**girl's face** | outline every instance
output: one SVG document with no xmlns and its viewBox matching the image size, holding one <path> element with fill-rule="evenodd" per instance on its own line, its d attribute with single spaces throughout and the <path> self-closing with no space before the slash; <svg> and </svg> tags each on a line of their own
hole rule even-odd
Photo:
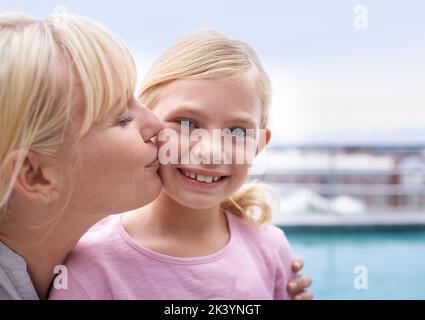
<svg viewBox="0 0 425 320">
<path fill-rule="evenodd" d="M 158 175 L 157 147 L 151 140 L 162 129 L 162 125 L 150 110 L 138 103 L 132 96 L 128 101 L 117 100 L 103 121 L 94 125 L 76 144 L 75 152 L 77 160 L 76 171 L 76 182 L 73 186 L 73 205 L 79 210 L 85 211 L 89 208 L 98 213 L 110 213 L 128 211 L 146 205 L 157 197 L 162 187 L 161 181 Z"/>
<path fill-rule="evenodd" d="M 161 164 L 159 172 L 163 182 L 164 192 L 175 201 L 189 208 L 200 209 L 210 208 L 224 201 L 244 183 L 248 175 L 249 165 L 246 161 L 237 165 L 235 155 L 245 144 L 236 143 L 237 138 L 244 138 L 246 132 L 258 129 L 261 115 L 261 106 L 258 98 L 247 81 L 203 80 L 181 79 L 172 82 L 161 88 L 159 93 L 150 106 L 153 111 L 163 123 L 166 129 L 170 129 L 176 132 L 178 138 L 170 136 L 168 140 L 159 142 L 160 150 L 160 162 L 164 163 L 161 157 L 163 147 L 172 151 L 178 150 L 177 163 L 167 164 Z M 207 139 L 192 136 L 201 129 L 209 134 Z M 224 137 L 230 138 L 231 148 L 225 146 Z M 218 163 L 212 159 L 221 159 Z M 257 153 L 254 148 L 253 154 Z"/>
</svg>

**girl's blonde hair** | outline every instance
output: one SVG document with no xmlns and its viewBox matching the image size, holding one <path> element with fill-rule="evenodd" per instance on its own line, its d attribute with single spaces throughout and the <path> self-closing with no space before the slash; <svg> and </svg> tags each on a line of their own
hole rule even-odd
<svg viewBox="0 0 425 320">
<path fill-rule="evenodd" d="M 148 71 L 143 81 L 138 97 L 140 101 L 149 107 L 151 103 L 159 93 L 159 89 L 166 84 L 179 79 L 215 79 L 248 80 L 252 86 L 260 100 L 262 108 L 260 123 L 260 129 L 265 129 L 267 125 L 271 95 L 271 86 L 269 78 L 262 66 L 254 50 L 247 44 L 241 41 L 230 39 L 221 34 L 214 31 L 200 31 L 179 39 L 156 60 Z M 254 225 L 263 225 L 270 221 L 273 209 L 272 202 L 276 197 L 273 191 L 265 185 L 256 183 L 251 183 L 245 185 L 221 204 L 222 208 L 229 211 Z"/>
<path fill-rule="evenodd" d="M 60 14 L 49 16 L 41 20 L 36 20 L 23 13 L 2 13 L 0 19 L 0 169 L 3 169 L 5 157 L 14 150 L 20 151 L 20 158 L 15 165 L 12 177 L 5 178 L 3 170 L 0 170 L 0 218 L 6 213 L 9 200 L 18 174 L 29 150 L 43 156 L 56 157 L 64 147 L 63 143 L 66 129 L 75 117 L 78 109 L 82 106 L 82 122 L 79 136 L 85 135 L 94 122 L 101 120 L 111 108 L 118 89 L 118 98 L 127 99 L 128 94 L 133 94 L 136 82 L 136 67 L 131 55 L 123 43 L 103 27 L 85 18 L 70 14 Z"/>
</svg>

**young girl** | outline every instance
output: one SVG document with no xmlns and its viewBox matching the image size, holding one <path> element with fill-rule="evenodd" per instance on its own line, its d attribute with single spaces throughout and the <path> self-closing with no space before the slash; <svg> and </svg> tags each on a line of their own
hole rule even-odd
<svg viewBox="0 0 425 320">
<path fill-rule="evenodd" d="M 271 214 L 268 189 L 261 185 L 251 184 L 241 187 L 248 177 L 249 163 L 234 164 L 235 151 L 245 145 L 232 145 L 231 150 L 186 135 L 200 128 L 210 133 L 215 129 L 222 129 L 231 139 L 242 137 L 248 140 L 248 131 L 263 129 L 265 143 L 259 145 L 255 153 L 260 152 L 270 138 L 267 122 L 270 99 L 270 81 L 252 49 L 244 43 L 232 40 L 214 32 L 205 31 L 191 35 L 176 42 L 155 62 L 144 80 L 140 98 L 163 122 L 167 129 L 178 133 L 174 138 L 172 134 L 166 142 L 159 140 L 161 162 L 161 148 L 166 145 L 178 151 L 177 163 L 161 164 L 159 172 L 164 186 L 159 197 L 148 206 L 110 219 L 86 234 L 67 261 L 68 289 L 52 289 L 50 299 L 290 299 L 286 285 L 293 276 L 291 269 L 292 256 L 290 247 L 282 231 L 268 224 Z M 230 163 L 205 161 L 217 155 L 234 160 Z"/>
</svg>

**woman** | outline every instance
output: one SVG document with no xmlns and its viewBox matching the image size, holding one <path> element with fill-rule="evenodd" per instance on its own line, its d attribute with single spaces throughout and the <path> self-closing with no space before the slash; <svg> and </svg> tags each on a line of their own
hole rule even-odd
<svg viewBox="0 0 425 320">
<path fill-rule="evenodd" d="M 53 280 L 55 266 L 62 264 L 81 236 L 94 224 L 111 213 L 128 211 L 145 205 L 154 200 L 161 190 L 161 182 L 158 175 L 157 148 L 152 141 L 162 127 L 159 121 L 143 106 L 136 101 L 133 95 L 136 79 L 136 70 L 134 62 L 126 47 L 105 29 L 91 21 L 74 15 L 54 15 L 38 21 L 22 14 L 2 14 L 0 18 L 0 231 L 0 299 L 46 299 Z M 301 277 L 296 281 L 300 298 L 309 298 L 312 293 L 302 291 L 309 283 L 309 277 Z M 302 266 L 302 261 L 296 261 L 297 266 Z"/>
</svg>

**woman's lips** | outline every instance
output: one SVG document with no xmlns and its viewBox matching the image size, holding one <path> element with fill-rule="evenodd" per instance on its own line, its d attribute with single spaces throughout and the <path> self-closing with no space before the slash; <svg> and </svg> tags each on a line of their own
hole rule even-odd
<svg viewBox="0 0 425 320">
<path fill-rule="evenodd" d="M 157 157 L 147 166 L 145 167 L 147 168 L 158 168 L 160 164 L 158 159 Z"/>
</svg>

